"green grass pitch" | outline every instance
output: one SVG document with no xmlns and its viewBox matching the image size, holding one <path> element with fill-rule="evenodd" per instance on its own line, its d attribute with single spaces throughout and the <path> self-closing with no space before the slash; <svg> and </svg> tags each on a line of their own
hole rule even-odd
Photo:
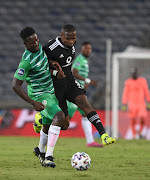
<svg viewBox="0 0 150 180">
<path fill-rule="evenodd" d="M 150 141 L 142 140 L 119 140 L 114 144 L 107 146 L 103 148 L 87 148 L 86 145 L 85 139 L 69 138 L 59 138 L 56 145 L 54 152 L 56 167 L 54 168 L 46 168 L 42 167 L 37 157 L 32 154 L 32 149 L 38 145 L 39 138 L 21 137 L 4 137 L 0 136 L 0 180 L 55 180 L 59 179 L 64 180 L 104 180 L 150 180 Z M 89 154 L 91 158 L 91 167 L 86 171 L 77 171 L 72 168 L 71 163 L 71 159 L 72 155 L 78 151 L 85 152 Z"/>
</svg>

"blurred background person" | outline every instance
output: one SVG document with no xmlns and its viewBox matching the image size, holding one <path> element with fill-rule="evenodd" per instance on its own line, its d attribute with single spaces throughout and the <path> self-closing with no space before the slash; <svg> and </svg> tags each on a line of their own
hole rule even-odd
<svg viewBox="0 0 150 180">
<path fill-rule="evenodd" d="M 138 72 L 137 68 L 131 68 L 131 78 L 127 79 L 124 84 L 124 88 L 122 98 L 122 110 L 125 111 L 127 110 L 127 105 L 128 107 L 128 111 L 131 125 L 133 137 L 134 139 L 139 137 L 135 135 L 138 134 L 141 139 L 142 137 L 142 133 L 141 135 L 147 116 L 147 110 L 146 106 L 145 97 L 149 105 L 147 107 L 150 108 L 150 96 L 147 81 L 145 78 L 141 77 L 138 76 Z M 135 127 L 137 118 L 139 118 L 140 122 L 140 128 L 137 133 Z"/>
<path fill-rule="evenodd" d="M 72 71 L 73 75 L 76 79 L 79 84 L 80 84 L 82 88 L 86 90 L 89 86 L 97 86 L 97 82 L 93 80 L 88 78 L 89 72 L 89 68 L 88 59 L 92 51 L 92 46 L 90 42 L 87 41 L 82 43 L 81 52 L 76 58 L 73 63 L 72 67 Z M 103 147 L 103 145 L 98 143 L 95 141 L 94 140 L 92 132 L 92 125 L 88 120 L 86 117 L 85 113 L 79 108 L 75 105 L 73 103 L 67 102 L 68 107 L 68 111 L 70 119 L 72 118 L 76 110 L 80 110 L 79 111 L 82 117 L 81 122 L 84 133 L 86 138 L 87 146 L 90 147 Z"/>
</svg>

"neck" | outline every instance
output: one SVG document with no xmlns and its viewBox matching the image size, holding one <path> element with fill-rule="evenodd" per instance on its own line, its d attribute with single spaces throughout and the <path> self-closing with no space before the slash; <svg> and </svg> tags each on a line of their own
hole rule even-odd
<svg viewBox="0 0 150 180">
<path fill-rule="evenodd" d="M 88 59 L 90 57 L 86 55 L 84 55 L 86 54 L 80 53 Z"/>
<path fill-rule="evenodd" d="M 132 79 L 136 80 L 138 77 L 133 77 Z"/>
</svg>

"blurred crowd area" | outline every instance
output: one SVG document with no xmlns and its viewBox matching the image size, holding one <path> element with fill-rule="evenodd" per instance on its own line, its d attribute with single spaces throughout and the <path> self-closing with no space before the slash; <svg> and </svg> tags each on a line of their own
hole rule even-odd
<svg viewBox="0 0 150 180">
<path fill-rule="evenodd" d="M 13 92 L 11 87 L 13 75 L 21 59 L 22 54 L 24 50 L 24 46 L 19 34 L 22 29 L 27 26 L 33 27 L 39 36 L 42 45 L 46 43 L 50 39 L 54 38 L 60 34 L 60 30 L 63 25 L 68 23 L 74 25 L 77 29 L 76 56 L 80 51 L 82 41 L 89 41 L 92 43 L 93 51 L 89 61 L 90 67 L 90 73 L 89 77 L 99 82 L 97 89 L 90 88 L 88 92 L 88 96 L 92 103 L 94 108 L 103 109 L 105 104 L 105 76 L 106 54 L 106 39 L 112 39 L 112 52 L 121 52 L 129 45 L 133 45 L 145 47 L 150 47 L 149 35 L 150 25 L 150 0 L 78 0 L 74 1 L 68 0 L 14 0 L 0 0 L 0 6 L 0 61 L 0 109 L 4 108 L 28 107 L 28 104 L 22 100 Z"/>
</svg>

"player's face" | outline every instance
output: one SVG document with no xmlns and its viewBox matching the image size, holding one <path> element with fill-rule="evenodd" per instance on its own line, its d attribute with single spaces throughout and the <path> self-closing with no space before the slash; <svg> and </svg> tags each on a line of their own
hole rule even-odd
<svg viewBox="0 0 150 180">
<path fill-rule="evenodd" d="M 67 47 L 73 47 L 74 43 L 75 45 L 76 39 L 76 31 L 74 32 L 62 32 L 61 35 L 61 40 L 63 45 Z"/>
<path fill-rule="evenodd" d="M 131 68 L 131 76 L 133 79 L 137 79 L 138 77 L 138 72 L 136 68 Z"/>
<path fill-rule="evenodd" d="M 24 43 L 27 49 L 28 50 L 33 53 L 37 53 L 35 52 L 39 51 L 39 40 L 37 34 L 34 33 L 34 34 L 30 36 L 27 38 L 26 39 Z"/>
<path fill-rule="evenodd" d="M 89 57 L 92 51 L 92 46 L 89 44 L 85 44 L 87 45 L 83 45 L 81 51 L 81 52 L 85 57 Z"/>
</svg>

